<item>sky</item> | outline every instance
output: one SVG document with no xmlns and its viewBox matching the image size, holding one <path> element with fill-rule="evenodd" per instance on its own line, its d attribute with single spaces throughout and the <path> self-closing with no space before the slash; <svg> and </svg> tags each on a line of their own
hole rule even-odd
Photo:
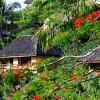
<svg viewBox="0 0 100 100">
<path fill-rule="evenodd" d="M 25 5 L 24 2 L 26 0 L 4 0 L 6 1 L 6 5 L 7 4 L 15 2 L 19 2 L 21 4 L 22 8 L 25 8 L 26 7 L 26 3 Z"/>
</svg>

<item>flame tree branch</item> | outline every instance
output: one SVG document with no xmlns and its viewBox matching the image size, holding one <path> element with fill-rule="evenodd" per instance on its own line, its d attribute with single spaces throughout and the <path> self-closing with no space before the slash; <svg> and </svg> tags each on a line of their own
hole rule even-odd
<svg viewBox="0 0 100 100">
<path fill-rule="evenodd" d="M 72 78 L 70 79 L 62 81 L 60 84 L 59 83 L 57 87 L 55 87 L 55 89 L 51 92 L 49 93 L 47 97 L 46 96 L 44 100 L 48 100 L 46 99 L 51 96 L 56 90 L 60 89 L 60 87 L 66 83 L 67 83 L 73 80 Z M 100 77 L 100 76 L 94 76 L 96 77 L 89 78 L 85 80 L 84 79 L 77 82 L 79 82 L 80 83 L 92 80 Z M 92 72 L 89 72 L 85 74 L 84 73 L 84 77 L 92 73 L 94 71 L 90 71 Z"/>
<path fill-rule="evenodd" d="M 58 90 L 63 84 L 70 82 L 70 81 L 74 80 L 72 78 L 68 80 L 65 80 L 61 82 L 60 84 L 58 84 L 58 86 L 52 92 L 50 92 L 47 97 L 45 97 L 45 99 L 44 100 L 47 100 L 48 97 L 50 97 L 56 90 Z M 91 54 L 93 53 L 94 54 L 87 58 L 86 60 L 83 61 L 83 62 L 80 62 L 72 66 L 72 67 L 67 68 L 58 75 L 61 75 L 63 72 L 65 72 L 65 71 L 69 71 L 69 69 L 70 69 L 76 66 L 77 64 L 81 64 L 82 63 L 84 64 L 85 63 L 85 61 L 89 60 L 91 58 L 95 55 L 96 52 L 93 51 L 96 51 L 96 49 L 91 52 Z M 99 77 L 99 76 L 93 77 L 93 78 L 90 78 L 85 80 L 78 81 L 82 83 L 83 82 L 89 81 Z M 90 74 L 90 73 L 92 73 L 93 71 L 90 72 L 83 75 L 84 77 Z M 94 53 L 93 52 L 94 52 Z"/>
</svg>

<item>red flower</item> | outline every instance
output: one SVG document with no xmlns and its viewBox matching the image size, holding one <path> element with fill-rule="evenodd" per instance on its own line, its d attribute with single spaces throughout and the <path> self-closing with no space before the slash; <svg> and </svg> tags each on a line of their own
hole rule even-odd
<svg viewBox="0 0 100 100">
<path fill-rule="evenodd" d="M 74 76 L 75 74 L 75 72 L 73 71 L 71 71 L 71 75 Z"/>
<path fill-rule="evenodd" d="M 100 11 L 95 11 L 97 12 L 92 12 L 92 13 L 86 16 L 85 22 L 87 22 L 87 23 L 92 19 L 98 17 L 100 15 Z"/>
<path fill-rule="evenodd" d="M 55 82 L 53 81 L 49 82 L 52 84 L 55 84 Z"/>
<path fill-rule="evenodd" d="M 38 96 L 34 96 L 32 100 L 39 100 L 39 97 Z"/>
<path fill-rule="evenodd" d="M 40 76 L 40 80 L 43 81 L 45 77 L 45 75 L 43 74 L 41 75 Z"/>
<path fill-rule="evenodd" d="M 75 81 L 79 79 L 75 76 L 73 76 L 72 79 L 73 80 Z"/>
<path fill-rule="evenodd" d="M 95 12 L 93 12 L 92 15 L 93 18 L 97 17 L 98 14 Z"/>
<path fill-rule="evenodd" d="M 58 96 L 54 96 L 54 100 L 59 100 L 60 97 Z"/>
<path fill-rule="evenodd" d="M 13 69 L 14 74 L 19 74 L 20 72 L 20 70 L 18 69 Z"/>
<path fill-rule="evenodd" d="M 89 23 L 88 22 L 93 18 L 92 14 L 90 14 L 86 17 L 85 22 Z"/>
<path fill-rule="evenodd" d="M 80 26 L 83 21 L 83 17 L 81 17 L 76 19 L 75 19 L 73 23 L 75 28 L 79 26 L 79 24 Z"/>
<path fill-rule="evenodd" d="M 100 11 L 95 11 L 97 12 L 92 12 L 92 14 L 93 18 L 97 17 L 100 13 Z"/>
<path fill-rule="evenodd" d="M 20 76 L 21 71 L 18 69 L 13 69 L 14 77 L 14 78 L 18 80 Z"/>
</svg>

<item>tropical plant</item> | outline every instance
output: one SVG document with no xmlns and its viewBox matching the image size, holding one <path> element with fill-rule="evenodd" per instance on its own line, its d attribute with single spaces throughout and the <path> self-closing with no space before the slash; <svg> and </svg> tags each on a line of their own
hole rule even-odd
<svg viewBox="0 0 100 100">
<path fill-rule="evenodd" d="M 87 7 L 87 10 L 86 7 L 89 2 L 85 2 L 82 0 L 78 1 L 70 1 L 72 2 L 67 1 L 63 1 L 63 3 L 62 3 L 59 1 L 55 1 L 55 2 L 54 6 L 51 1 L 51 4 L 49 0 L 49 3 L 44 6 L 42 11 L 40 13 L 42 12 L 42 15 L 43 17 L 46 16 L 46 20 L 45 20 L 43 25 L 37 33 L 37 37 L 38 35 L 40 45 L 42 45 L 44 49 L 45 50 L 46 50 L 52 45 L 53 45 L 54 42 L 50 42 L 54 40 L 54 38 L 58 38 L 59 37 L 56 37 L 60 35 L 57 33 L 62 33 L 67 31 L 71 29 L 68 28 L 73 28 L 72 25 L 72 20 L 77 17 L 80 16 L 84 16 L 88 13 L 90 13 L 90 12 Z M 52 7 L 50 11 L 49 13 L 49 10 L 45 10 L 46 9 L 48 9 L 49 8 Z M 84 8 L 82 11 L 81 6 L 84 6 L 85 10 Z M 93 10 L 92 8 L 91 12 Z M 43 40 L 45 41 L 40 41 Z M 53 7 L 53 11 L 52 9 Z M 44 10 L 44 13 L 43 11 Z M 88 12 L 85 12 L 86 11 Z"/>
<path fill-rule="evenodd" d="M 12 42 L 10 41 L 16 37 L 16 35 L 12 32 L 15 30 L 16 26 L 13 22 L 13 20 L 17 19 L 19 15 L 16 11 L 16 15 L 13 11 L 14 9 L 22 6 L 18 3 L 16 2 L 15 2 L 8 5 L 6 5 L 6 3 L 2 0 L 0 2 L 0 42 L 1 40 L 0 48 L 1 48 L 5 45 L 6 45 L 10 42 Z"/>
</svg>

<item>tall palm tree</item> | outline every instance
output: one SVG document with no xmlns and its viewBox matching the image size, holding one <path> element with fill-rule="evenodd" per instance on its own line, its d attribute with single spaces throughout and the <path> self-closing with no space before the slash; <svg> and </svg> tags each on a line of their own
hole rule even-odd
<svg viewBox="0 0 100 100">
<path fill-rule="evenodd" d="M 11 3 L 7 5 L 6 4 L 4 0 L 0 0 L 0 35 L 1 37 L 4 32 L 3 29 L 3 25 L 4 25 L 8 24 L 6 25 L 11 24 L 11 20 L 10 19 L 6 19 L 5 20 L 6 16 L 8 16 L 13 12 L 15 8 L 21 8 L 21 5 L 17 2 Z"/>
<path fill-rule="evenodd" d="M 13 39 L 15 38 L 15 33 L 13 32 L 12 31 L 16 28 L 14 24 L 13 23 L 13 19 L 14 19 L 16 18 L 12 16 L 16 14 L 13 14 L 16 12 L 13 12 L 15 8 L 21 8 L 21 5 L 17 2 L 11 3 L 7 5 L 5 1 L 4 0 L 0 0 L 0 49 L 1 49 L 6 45 Z"/>
</svg>

